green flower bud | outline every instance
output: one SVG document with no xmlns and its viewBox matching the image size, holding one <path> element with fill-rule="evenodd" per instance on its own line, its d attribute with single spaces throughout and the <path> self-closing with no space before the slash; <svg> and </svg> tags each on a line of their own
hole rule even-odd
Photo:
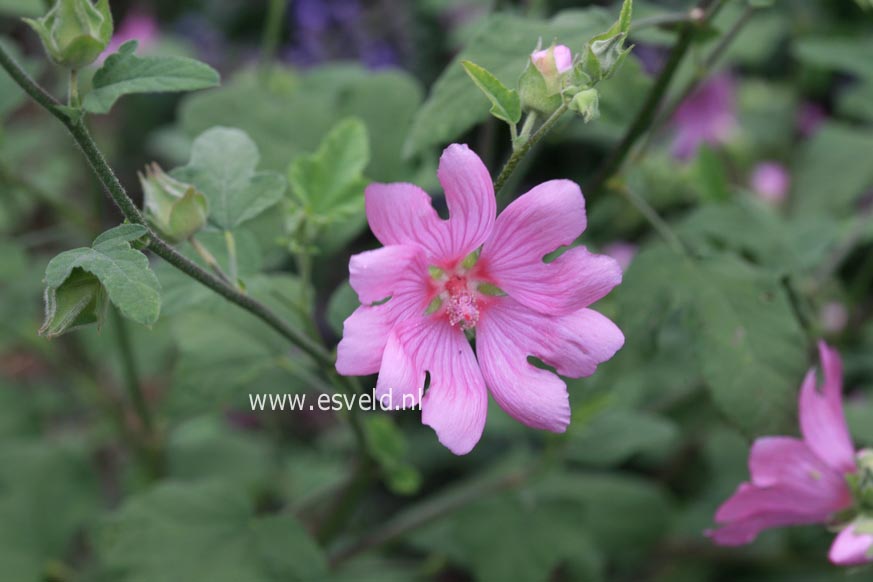
<svg viewBox="0 0 873 582">
<path fill-rule="evenodd" d="M 96 6 L 89 0 L 57 0 L 53 8 L 44 16 L 38 19 L 24 19 L 39 35 L 46 52 L 51 60 L 61 66 L 75 70 L 80 69 L 93 63 L 109 44 L 113 33 L 113 23 L 108 0 L 99 0 Z"/>
<path fill-rule="evenodd" d="M 50 338 L 60 336 L 68 331 L 94 323 L 100 328 L 105 318 L 108 300 L 106 291 L 98 279 L 92 274 L 77 268 L 71 274 L 58 288 L 47 288 L 45 295 L 45 320 L 39 331 L 41 335 Z"/>
<path fill-rule="evenodd" d="M 596 89 L 590 88 L 578 92 L 573 97 L 568 108 L 578 113 L 586 123 L 599 117 L 599 96 Z"/>
<path fill-rule="evenodd" d="M 193 186 L 179 181 L 166 174 L 157 164 L 152 164 L 146 168 L 146 175 L 139 174 L 144 196 L 144 206 L 146 217 L 161 234 L 172 242 L 180 242 L 189 238 L 205 226 L 208 218 L 208 201 L 205 195 Z"/>
</svg>

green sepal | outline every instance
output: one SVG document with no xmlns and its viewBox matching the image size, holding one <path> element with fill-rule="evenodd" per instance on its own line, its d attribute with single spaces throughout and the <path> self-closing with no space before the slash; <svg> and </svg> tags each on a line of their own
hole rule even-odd
<svg viewBox="0 0 873 582">
<path fill-rule="evenodd" d="M 549 88 L 545 79 L 538 69 L 529 61 L 519 80 L 519 93 L 524 111 L 534 111 L 548 117 L 562 105 L 562 97 L 560 92 L 555 93 Z"/>
<path fill-rule="evenodd" d="M 105 290 L 96 276 L 78 268 L 73 270 L 68 278 L 57 288 L 47 287 L 45 291 L 45 320 L 38 333 L 48 338 L 54 338 L 74 329 L 96 323 L 99 329 L 105 320 L 106 309 L 108 302 Z"/>
<path fill-rule="evenodd" d="M 618 20 L 606 31 L 593 37 L 589 42 L 582 61 L 585 72 L 591 80 L 592 85 L 611 76 L 616 72 L 634 46 L 625 48 L 624 44 L 627 38 L 631 23 L 633 0 L 624 0 Z"/>
<path fill-rule="evenodd" d="M 95 5 L 89 0 L 58 0 L 46 15 L 38 19 L 23 19 L 38 34 L 48 56 L 54 63 L 72 70 L 81 69 L 93 63 L 106 48 L 111 40 L 114 28 L 108 0 L 101 0 Z"/>
</svg>

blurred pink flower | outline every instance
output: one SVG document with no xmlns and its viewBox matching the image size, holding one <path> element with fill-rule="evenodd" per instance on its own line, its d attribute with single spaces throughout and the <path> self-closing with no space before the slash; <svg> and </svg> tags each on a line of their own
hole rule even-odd
<svg viewBox="0 0 873 582">
<path fill-rule="evenodd" d="M 769 203 L 776 205 L 780 204 L 784 202 L 790 189 L 791 181 L 790 176 L 785 167 L 778 163 L 774 162 L 762 162 L 755 166 L 750 178 L 750 185 L 752 190 L 763 200 Z"/>
<path fill-rule="evenodd" d="M 131 40 L 137 40 L 139 43 L 137 53 L 146 52 L 156 44 L 159 36 L 158 24 L 155 18 L 147 13 L 131 10 L 117 27 L 109 44 L 98 59 L 98 63 L 102 63 L 109 55 L 117 51 L 122 44 Z"/>
<path fill-rule="evenodd" d="M 353 256 L 350 262 L 350 281 L 362 304 L 344 323 L 343 338 L 338 347 L 337 371 L 345 376 L 379 373 L 375 394 L 380 400 L 390 394 L 392 404 L 417 405 L 428 373 L 431 381 L 421 400 L 422 422 L 434 428 L 441 443 L 457 454 L 468 453 L 480 439 L 486 419 L 488 391 L 507 413 L 528 426 L 563 433 L 571 419 L 566 385 L 557 375 L 528 363 L 528 356 L 535 356 L 570 378 L 590 375 L 624 344 L 623 334 L 608 318 L 588 308 L 621 282 L 621 268 L 611 257 L 592 254 L 579 245 L 546 264 L 542 259 L 548 252 L 573 243 L 586 227 L 585 202 L 578 185 L 568 180 L 555 180 L 540 184 L 513 202 L 495 220 L 496 204 L 492 180 L 481 159 L 465 145 L 453 144 L 443 152 L 437 173 L 447 200 L 449 220 L 437 216 L 426 191 L 407 183 L 371 184 L 365 192 L 366 212 L 370 228 L 385 247 Z M 464 334 L 476 330 L 476 355 Z"/>
<path fill-rule="evenodd" d="M 627 270 L 638 250 L 638 246 L 634 244 L 621 241 L 609 244 L 603 248 L 603 253 L 611 257 L 617 261 L 623 272 Z"/>
<path fill-rule="evenodd" d="M 571 49 L 564 45 L 556 45 L 547 49 L 536 51 L 531 54 L 531 61 L 542 74 L 547 77 L 556 73 L 561 74 L 565 73 L 571 69 L 573 65 L 573 55 Z"/>
<path fill-rule="evenodd" d="M 797 112 L 797 128 L 801 136 L 807 138 L 812 136 L 826 120 L 827 114 L 824 108 L 819 104 L 812 102 L 803 102 Z"/>
<path fill-rule="evenodd" d="M 714 76 L 702 85 L 683 102 L 676 111 L 672 120 L 675 131 L 673 146 L 673 155 L 680 160 L 687 160 L 693 157 L 701 145 L 706 144 L 716 145 L 729 141 L 736 130 L 737 124 L 736 118 L 735 91 L 733 80 L 727 73 Z"/>
<path fill-rule="evenodd" d="M 820 341 L 819 350 L 823 368 L 824 386 L 817 390 L 815 368 L 808 372 L 802 385 L 799 398 L 799 419 L 803 439 L 781 436 L 759 438 L 753 444 L 749 459 L 751 482 L 742 483 L 734 494 L 716 511 L 715 520 L 720 526 L 707 534 L 717 543 L 724 545 L 739 545 L 752 542 L 761 530 L 781 526 L 822 523 L 827 525 L 839 513 L 853 507 L 853 492 L 847 479 L 859 470 L 843 411 L 842 396 L 842 363 L 836 351 Z M 853 524 L 845 524 L 831 549 L 830 558 L 837 565 L 850 565 L 869 560 L 868 552 L 873 548 L 873 536 L 856 536 L 851 532 Z"/>
</svg>

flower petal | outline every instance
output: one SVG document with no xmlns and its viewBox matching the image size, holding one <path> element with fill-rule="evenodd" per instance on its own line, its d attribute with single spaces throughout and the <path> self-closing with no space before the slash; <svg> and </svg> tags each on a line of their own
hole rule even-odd
<svg viewBox="0 0 873 582">
<path fill-rule="evenodd" d="M 413 245 L 392 245 L 354 255 L 350 259 L 349 270 L 350 274 L 349 281 L 362 303 L 368 305 L 393 296 L 396 292 L 415 291 L 427 292 L 427 266 L 422 249 Z"/>
<path fill-rule="evenodd" d="M 799 411 L 801 430 L 805 440 L 812 451 L 832 468 L 842 473 L 847 473 L 856 471 L 855 453 L 844 415 L 842 401 L 842 365 L 838 354 L 823 343 L 819 345 L 825 380 L 822 391 L 817 390 L 815 370 L 809 371 L 802 385 L 799 400 Z"/>
<path fill-rule="evenodd" d="M 829 558 L 832 563 L 842 566 L 848 566 L 861 565 L 869 562 L 873 562 L 870 552 L 873 547 L 873 535 L 860 533 L 855 532 L 854 527 L 850 525 L 844 528 L 836 537 L 829 551 Z"/>
<path fill-rule="evenodd" d="M 385 350 L 376 389 L 377 399 L 391 393 L 393 402 L 403 401 L 403 394 L 420 394 L 425 382 L 425 372 L 430 373 L 430 385 L 421 402 L 423 423 L 434 428 L 441 443 L 457 455 L 467 454 L 481 438 L 487 412 L 487 391 L 475 358 L 463 332 L 449 325 L 444 317 L 421 317 L 399 323 L 392 332 Z"/>
<path fill-rule="evenodd" d="M 495 220 L 496 204 L 492 183 L 487 170 L 477 155 L 465 145 L 453 144 L 446 149 L 441 157 L 438 176 L 444 189 L 449 211 L 449 220 L 441 220 L 432 206 L 430 196 L 419 187 L 406 183 L 372 184 L 365 191 L 366 213 L 371 230 L 384 245 L 417 245 L 425 250 L 428 260 L 439 266 L 452 266 L 482 244 L 490 233 Z"/>
<path fill-rule="evenodd" d="M 497 298 L 483 310 L 477 330 L 477 352 L 484 377 L 496 401 L 510 416 L 531 427 L 560 432 L 565 430 L 571 419 L 566 384 L 555 374 L 531 365 L 526 359 L 532 355 L 555 367 L 559 374 L 574 377 L 587 376 L 594 372 L 598 364 L 611 358 L 624 342 L 623 334 L 610 320 L 595 311 L 586 309 L 564 316 L 546 316 L 531 310 L 509 297 Z"/>
<path fill-rule="evenodd" d="M 423 314 L 431 300 L 432 290 L 421 250 L 411 246 L 394 246 L 355 255 L 350 262 L 350 281 L 362 302 L 369 303 L 391 296 L 388 301 L 379 305 L 362 305 L 344 322 L 342 339 L 337 348 L 336 370 L 343 375 L 366 375 L 376 373 L 380 369 L 384 350 L 390 333 L 397 322 Z M 407 258 L 409 262 L 403 263 L 400 254 Z M 391 263 L 392 258 L 398 259 L 395 263 Z"/>
<path fill-rule="evenodd" d="M 478 266 L 484 277 L 489 278 L 516 300 L 541 313 L 563 315 L 584 308 L 603 297 L 622 280 L 621 267 L 610 256 L 590 254 L 584 247 L 572 248 L 550 263 L 543 262 L 544 256 L 562 246 L 571 244 L 586 227 L 585 203 L 579 187 L 573 182 L 565 180 L 553 180 L 539 185 L 510 204 L 497 219 L 492 235 L 484 245 Z"/>
<path fill-rule="evenodd" d="M 753 484 L 758 487 L 765 487 L 783 484 L 800 493 L 798 497 L 805 499 L 806 509 L 827 516 L 852 505 L 852 496 L 843 476 L 825 463 L 801 440 L 790 437 L 763 437 L 755 441 L 750 452 L 749 465 Z"/>
</svg>

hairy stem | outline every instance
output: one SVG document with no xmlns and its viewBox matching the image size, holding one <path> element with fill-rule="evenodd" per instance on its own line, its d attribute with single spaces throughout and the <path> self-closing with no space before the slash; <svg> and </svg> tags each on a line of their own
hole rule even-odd
<svg viewBox="0 0 873 582">
<path fill-rule="evenodd" d="M 147 224 L 137 206 L 129 196 L 108 164 L 81 119 L 73 119 L 65 113 L 58 102 L 32 79 L 0 44 L 0 64 L 17 84 L 39 104 L 65 125 L 81 150 L 92 169 L 108 194 L 129 222 L 142 225 L 149 231 L 149 248 L 157 255 L 190 277 L 259 318 L 328 370 L 333 369 L 333 358 L 327 350 L 298 330 L 289 325 L 265 305 L 227 284 L 182 255 L 154 232 Z"/>
<path fill-rule="evenodd" d="M 514 150 L 510 157 L 504 165 L 494 183 L 494 189 L 499 201 L 501 196 L 501 190 L 520 162 L 528 153 L 554 126 L 560 118 L 568 109 L 569 104 L 563 103 L 527 140 Z M 535 119 L 534 115 L 530 115 L 528 119 Z M 525 128 L 522 128 L 522 136 L 525 132 Z M 524 126 L 527 127 L 527 121 Z"/>
</svg>

